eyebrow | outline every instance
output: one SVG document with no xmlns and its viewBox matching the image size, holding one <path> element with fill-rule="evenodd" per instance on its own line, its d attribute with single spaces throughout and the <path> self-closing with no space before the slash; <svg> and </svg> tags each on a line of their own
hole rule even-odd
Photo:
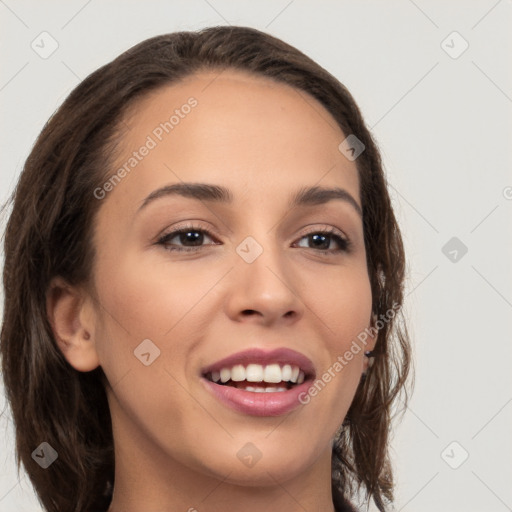
<svg viewBox="0 0 512 512">
<path fill-rule="evenodd" d="M 175 195 L 202 201 L 232 204 L 234 197 L 230 190 L 222 186 L 200 183 L 184 183 L 183 182 L 162 187 L 152 192 L 143 200 L 138 212 L 154 201 L 161 198 Z M 344 189 L 338 187 L 330 188 L 314 186 L 312 187 L 303 187 L 291 196 L 288 207 L 293 208 L 304 206 L 310 206 L 324 204 L 332 200 L 340 200 L 349 204 L 355 209 L 358 215 L 362 217 L 362 209 L 352 195 Z"/>
</svg>

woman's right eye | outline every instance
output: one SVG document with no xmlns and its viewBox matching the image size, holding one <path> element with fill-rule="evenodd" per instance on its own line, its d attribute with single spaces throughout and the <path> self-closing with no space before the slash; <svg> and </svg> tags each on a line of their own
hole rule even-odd
<svg viewBox="0 0 512 512">
<path fill-rule="evenodd" d="M 166 250 L 182 252 L 196 252 L 203 247 L 202 242 L 204 241 L 205 235 L 211 239 L 213 235 L 209 231 L 203 228 L 198 228 L 191 226 L 187 226 L 165 234 L 160 237 L 157 243 L 164 246 Z M 192 243 L 192 246 L 177 245 L 171 242 L 176 238 L 181 244 L 188 243 Z"/>
</svg>

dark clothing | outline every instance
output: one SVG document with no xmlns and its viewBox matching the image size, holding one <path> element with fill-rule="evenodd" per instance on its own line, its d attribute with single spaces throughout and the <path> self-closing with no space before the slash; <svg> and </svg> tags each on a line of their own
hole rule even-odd
<svg viewBox="0 0 512 512">
<path fill-rule="evenodd" d="M 332 488 L 333 502 L 336 512 L 358 512 L 351 503 L 343 497 L 343 495 L 339 492 L 337 488 L 334 487 Z"/>
</svg>

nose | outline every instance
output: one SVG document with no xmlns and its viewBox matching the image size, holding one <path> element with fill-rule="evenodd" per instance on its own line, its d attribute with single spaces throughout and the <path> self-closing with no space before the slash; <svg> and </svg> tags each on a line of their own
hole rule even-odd
<svg viewBox="0 0 512 512">
<path fill-rule="evenodd" d="M 227 315 L 235 321 L 251 322 L 266 325 L 281 323 L 291 324 L 298 321 L 304 314 L 304 303 L 301 296 L 301 285 L 299 277 L 285 260 L 282 248 L 278 248 L 275 244 L 268 243 L 263 247 L 254 240 L 249 238 L 247 244 L 239 246 L 235 260 L 235 267 L 230 274 L 230 287 L 226 302 Z M 248 258 L 244 255 L 256 250 L 257 257 L 252 260 L 255 254 Z"/>
</svg>

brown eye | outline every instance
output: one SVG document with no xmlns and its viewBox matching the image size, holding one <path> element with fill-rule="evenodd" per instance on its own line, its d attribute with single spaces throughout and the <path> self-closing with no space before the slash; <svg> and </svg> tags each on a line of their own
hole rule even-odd
<svg viewBox="0 0 512 512">
<path fill-rule="evenodd" d="M 205 237 L 212 238 L 211 234 L 208 230 L 191 226 L 187 226 L 163 235 L 158 241 L 157 243 L 164 246 L 168 250 L 182 252 L 194 252 L 202 248 Z"/>
<path fill-rule="evenodd" d="M 307 239 L 308 246 L 305 248 L 311 248 L 325 254 L 333 254 L 341 252 L 341 251 L 348 252 L 350 245 L 349 240 L 338 234 L 333 228 L 329 230 L 321 230 L 313 231 L 304 235 L 300 240 Z M 335 241 L 338 247 L 337 249 L 330 248 L 332 241 Z"/>
</svg>

